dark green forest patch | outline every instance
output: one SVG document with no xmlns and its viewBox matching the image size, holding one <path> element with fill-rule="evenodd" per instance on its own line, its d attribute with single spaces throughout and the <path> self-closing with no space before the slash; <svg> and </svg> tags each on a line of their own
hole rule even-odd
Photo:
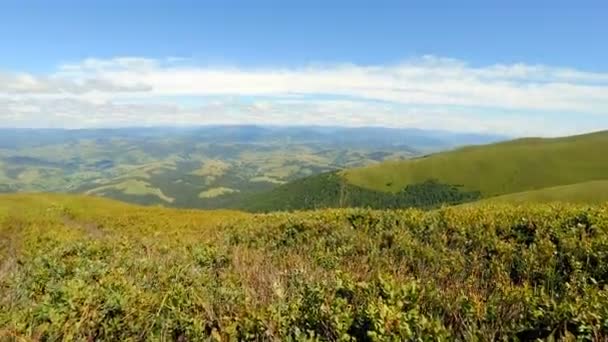
<svg viewBox="0 0 608 342">
<path fill-rule="evenodd" d="M 326 208 L 355 207 L 364 207 L 377 209 L 398 208 L 416 208 L 431 209 L 447 204 L 451 205 L 474 201 L 479 199 L 482 195 L 477 191 L 465 191 L 459 185 L 444 184 L 431 179 L 424 182 L 407 186 L 397 193 L 383 192 L 366 189 L 346 183 L 342 177 L 336 172 L 330 172 L 292 182 L 262 194 L 256 194 L 244 199 L 237 207 L 246 210 L 257 211 L 299 210 Z"/>
</svg>

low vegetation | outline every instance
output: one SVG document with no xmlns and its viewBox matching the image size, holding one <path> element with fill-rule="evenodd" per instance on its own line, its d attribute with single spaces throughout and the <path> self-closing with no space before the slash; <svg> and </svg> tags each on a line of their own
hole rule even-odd
<svg viewBox="0 0 608 342">
<path fill-rule="evenodd" d="M 608 329 L 608 206 L 546 205 L 511 206 L 495 205 L 442 208 L 434 211 L 346 209 L 256 215 L 229 211 L 192 211 L 133 206 L 98 198 L 51 195 L 0 195 L 0 340 L 218 340 L 376 341 L 537 340 L 607 340 Z"/>
<path fill-rule="evenodd" d="M 240 192 L 238 190 L 222 187 L 217 187 L 219 188 L 214 188 L 204 191 L 199 194 L 199 197 L 204 198 L 212 198 L 224 195 L 227 194 L 236 193 Z"/>
<path fill-rule="evenodd" d="M 134 179 L 131 179 L 114 184 L 101 186 L 87 191 L 86 194 L 96 194 L 101 195 L 110 194 L 114 191 L 121 192 L 126 195 L 143 196 L 149 195 L 157 198 L 165 202 L 171 203 L 175 200 L 167 196 L 159 189 L 153 187 L 148 183 L 146 181 Z"/>
<path fill-rule="evenodd" d="M 596 204 L 608 203 L 608 180 L 600 180 L 546 188 L 538 190 L 528 191 L 489 198 L 483 202 L 524 203 L 540 203 L 563 202 L 587 204 L 598 203 Z"/>
</svg>

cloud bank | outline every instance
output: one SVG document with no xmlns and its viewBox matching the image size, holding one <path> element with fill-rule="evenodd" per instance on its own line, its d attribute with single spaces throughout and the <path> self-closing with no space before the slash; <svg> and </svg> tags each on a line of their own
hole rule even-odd
<svg viewBox="0 0 608 342">
<path fill-rule="evenodd" d="M 608 128 L 608 73 L 582 71 L 577 69 L 524 64 L 473 66 L 458 60 L 428 56 L 393 65 L 313 65 L 290 68 L 250 68 L 202 66 L 181 58 L 153 59 L 141 58 L 89 59 L 76 63 L 60 65 L 53 71 L 44 75 L 0 70 L 0 118 L 3 126 L 36 127 L 65 127 L 69 128 L 172 124 L 191 125 L 226 123 L 300 124 L 408 127 L 503 133 L 518 135 L 558 135 Z"/>
</svg>

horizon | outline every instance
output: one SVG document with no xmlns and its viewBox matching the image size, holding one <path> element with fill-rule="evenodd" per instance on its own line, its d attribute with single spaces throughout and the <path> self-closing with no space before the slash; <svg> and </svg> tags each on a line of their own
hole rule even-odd
<svg viewBox="0 0 608 342">
<path fill-rule="evenodd" d="M 375 129 L 389 130 L 410 131 L 418 131 L 421 133 L 434 133 L 464 135 L 477 135 L 497 138 L 503 141 L 516 140 L 530 138 L 545 138 L 549 139 L 556 138 L 564 138 L 608 132 L 608 129 L 604 129 L 592 130 L 573 134 L 546 136 L 520 136 L 486 132 L 462 131 L 458 131 L 446 129 L 424 129 L 413 127 L 364 126 L 317 125 L 300 125 L 278 124 L 244 124 L 208 124 L 175 126 L 167 125 L 145 126 L 106 126 L 82 128 L 48 128 L 26 127 L 6 127 L 0 126 L 0 131 L 7 130 L 21 131 L 26 130 L 67 131 L 83 131 L 106 130 L 168 129 L 175 130 L 193 130 L 207 128 L 232 128 L 237 127 L 242 128 L 285 129 Z"/>
<path fill-rule="evenodd" d="M 25 5 L 10 1 L 0 5 L 0 39 L 7 43 L 0 57 L 0 127 L 87 129 L 117 127 L 240 125 L 375 127 L 433 130 L 525 137 L 531 136 L 548 137 L 588 133 L 608 129 L 608 50 L 601 41 L 608 33 L 603 14 L 608 5 L 597 0 L 576 3 L 512 1 L 507 4 L 489 4 L 482 1 L 465 1 L 459 4 L 383 1 L 373 3 L 336 1 L 284 4 L 278 1 L 205 3 L 190 1 L 91 2 L 85 6 L 74 1 L 64 0 L 51 4 L 36 0 Z"/>
</svg>

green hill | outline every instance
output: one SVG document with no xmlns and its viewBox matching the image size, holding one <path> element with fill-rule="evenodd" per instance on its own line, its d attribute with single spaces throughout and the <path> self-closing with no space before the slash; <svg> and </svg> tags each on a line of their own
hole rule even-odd
<svg viewBox="0 0 608 342">
<path fill-rule="evenodd" d="M 348 207 L 393 208 L 415 207 L 428 209 L 447 204 L 457 204 L 509 194 L 514 194 L 496 200 L 513 201 L 570 201 L 582 203 L 594 203 L 608 200 L 603 180 L 608 180 L 608 158 L 605 153 L 608 149 L 608 131 L 554 139 L 529 138 L 488 145 L 472 146 L 413 159 L 396 161 L 387 161 L 369 166 L 322 174 L 290 182 L 269 191 L 244 198 L 234 207 L 252 211 L 262 211 Z"/>
<path fill-rule="evenodd" d="M 494 197 L 481 201 L 483 203 L 528 203 L 532 202 L 543 203 L 557 202 L 586 203 L 590 204 L 597 203 L 608 203 L 608 180 L 601 181 L 592 181 L 575 184 L 552 187 L 536 190 L 522 192 Z"/>
<path fill-rule="evenodd" d="M 405 161 L 386 162 L 371 166 L 347 170 L 342 174 L 350 184 L 365 188 L 380 191 L 396 192 L 408 185 L 421 183 L 430 179 L 435 179 L 442 183 L 462 185 L 464 189 L 471 191 L 479 191 L 483 197 L 487 197 L 597 180 L 608 179 L 608 131 L 562 138 L 542 139 L 538 138 L 517 140 L 489 145 L 468 147 Z"/>
<path fill-rule="evenodd" d="M 134 206 L 96 197 L 32 194 L 24 195 L 0 195 L 0 340 L 5 341 L 132 341 L 466 341 L 607 340 L 608 327 L 608 206 L 551 205 L 449 207 L 437 211 L 341 209 L 289 213 L 251 214 L 234 211 L 203 211 Z"/>
</svg>

